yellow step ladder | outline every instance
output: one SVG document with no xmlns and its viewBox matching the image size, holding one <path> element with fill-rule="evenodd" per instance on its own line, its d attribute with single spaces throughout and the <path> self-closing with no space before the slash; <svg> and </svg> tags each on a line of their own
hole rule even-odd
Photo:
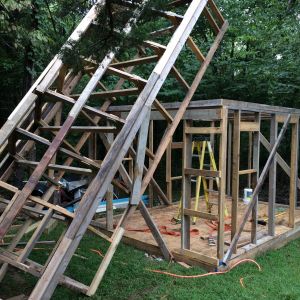
<svg viewBox="0 0 300 300">
<path fill-rule="evenodd" d="M 199 170 L 204 170 L 205 154 L 208 153 L 209 155 L 209 164 L 210 170 L 217 171 L 217 167 L 211 143 L 209 140 L 204 139 L 202 140 L 192 142 L 192 158 L 197 157 L 199 161 Z M 198 211 L 200 196 L 201 187 L 201 183 L 203 183 L 203 189 L 204 197 L 206 204 L 207 212 L 211 214 L 211 209 L 213 204 L 209 202 L 209 190 L 207 182 L 208 178 L 201 176 L 197 176 L 196 183 L 195 210 Z M 179 206 L 178 209 L 177 217 L 172 219 L 179 223 L 181 220 L 182 197 L 181 195 Z M 216 182 L 217 187 L 219 190 L 219 178 L 213 178 Z M 225 217 L 229 216 L 228 215 L 227 207 L 225 205 Z M 197 217 L 193 217 L 193 223 L 196 224 Z M 194 153 L 196 149 L 196 155 Z"/>
</svg>

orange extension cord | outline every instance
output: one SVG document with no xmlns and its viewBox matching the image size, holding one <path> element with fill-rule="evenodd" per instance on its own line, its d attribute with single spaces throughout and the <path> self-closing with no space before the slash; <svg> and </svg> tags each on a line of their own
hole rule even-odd
<svg viewBox="0 0 300 300">
<path fill-rule="evenodd" d="M 262 270 L 261 266 L 254 260 L 250 259 L 245 259 L 241 260 L 236 263 L 231 267 L 228 270 L 224 271 L 211 272 L 203 274 L 193 275 L 180 275 L 163 271 L 159 270 L 154 270 L 146 269 L 151 272 L 165 275 L 177 278 L 186 279 L 198 278 L 210 276 L 215 275 L 219 275 L 227 273 L 239 265 L 246 262 L 255 264 L 259 270 L 260 271 Z"/>
</svg>

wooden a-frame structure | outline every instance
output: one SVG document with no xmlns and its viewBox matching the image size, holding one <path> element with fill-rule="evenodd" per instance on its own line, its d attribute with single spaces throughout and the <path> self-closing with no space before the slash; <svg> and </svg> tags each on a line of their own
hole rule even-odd
<svg viewBox="0 0 300 300">
<path fill-rule="evenodd" d="M 149 33 L 151 40 L 147 40 L 137 47 L 135 58 L 120 61 L 117 57 L 117 49 L 108 53 L 100 64 L 83 58 L 86 65 L 84 72 L 75 73 L 69 66 L 65 65 L 58 54 L 49 64 L 10 116 L 0 131 L 1 176 L 0 187 L 6 191 L 6 199 L 1 199 L 3 212 L 0 218 L 0 239 L 4 238 L 21 213 L 26 217 L 24 222 L 6 250 L 1 250 L 0 259 L 3 263 L 0 272 L 0 280 L 4 277 L 8 264 L 40 278 L 29 299 L 50 299 L 58 283 L 79 291 L 87 295 L 93 295 L 96 291 L 123 235 L 128 219 L 138 207 L 166 259 L 171 259 L 172 255 L 167 247 L 161 234 L 152 219 L 144 203 L 139 200 L 149 185 L 154 189 L 163 203 L 168 204 L 168 199 L 152 177 L 179 123 L 203 77 L 226 31 L 228 24 L 212 0 L 176 0 L 169 3 L 169 11 L 157 11 L 157 17 L 165 19 L 170 23 L 168 27 Z M 90 286 L 85 285 L 64 275 L 66 269 L 86 230 L 90 230 L 110 242 L 110 246 Z M 102 199 L 110 190 L 111 184 L 130 193 L 130 202 L 111 238 L 93 228 L 93 220 L 98 204 L 98 199 Z M 63 207 L 49 202 L 57 192 L 59 181 L 65 173 L 78 173 L 93 177 L 75 213 L 71 213 Z M 45 229 L 53 219 L 66 221 L 67 227 L 43 266 L 29 259 L 29 255 Z M 156 97 L 170 73 L 185 90 L 186 94 L 173 118 Z M 153 105 L 170 123 L 155 154 L 146 146 L 150 112 Z M 201 65 L 191 84 L 187 83 L 174 64 L 186 44 L 192 51 Z M 202 14 L 215 37 L 209 50 L 205 56 L 198 47 L 191 35 L 193 28 Z M 97 16 L 98 8 L 105 5 L 105 0 L 99 0 L 97 5 L 93 6 L 68 40 L 76 43 L 91 28 Z M 135 102 L 126 120 L 105 111 L 120 97 L 129 95 L 135 96 Z M 13 252 L 16 246 L 36 219 L 41 219 L 27 244 L 21 253 Z M 25 166 L 28 173 L 28 179 L 23 187 L 16 185 L 11 178 L 20 166 Z M 144 5 L 149 1 L 145 0 L 135 8 L 133 16 L 124 27 L 124 32 L 128 35 L 143 10 Z M 133 73 L 135 66 L 152 63 L 154 67 L 148 80 Z M 103 144 L 106 154 L 103 160 L 99 161 L 93 152 L 93 144 L 96 138 Z M 32 193 L 42 177 L 50 186 L 41 197 L 33 196 Z M 108 89 L 102 82 L 103 76 L 113 76 L 119 79 L 113 89 Z M 124 165 L 124 159 L 127 154 L 135 161 L 133 174 L 129 174 Z M 170 42 L 166 45 L 160 44 L 156 39 L 162 35 L 170 35 Z M 36 159 L 28 159 L 28 155 L 36 146 L 41 148 Z M 79 136 L 76 146 L 68 142 L 68 136 L 73 133 Z M 77 95 L 82 78 L 87 75 L 91 79 Z M 89 140 L 91 150 L 88 157 L 81 152 Z M 146 168 L 144 164 L 145 156 L 151 157 L 152 163 Z M 124 1 L 124 7 L 134 5 L 129 1 Z M 124 88 L 124 83 L 129 83 L 134 87 Z M 85 125 L 78 124 L 80 118 L 85 120 Z M 184 14 L 175 13 L 178 6 Z M 118 172 L 123 182 L 115 176 Z M 223 251 L 221 245 L 219 251 Z"/>
</svg>

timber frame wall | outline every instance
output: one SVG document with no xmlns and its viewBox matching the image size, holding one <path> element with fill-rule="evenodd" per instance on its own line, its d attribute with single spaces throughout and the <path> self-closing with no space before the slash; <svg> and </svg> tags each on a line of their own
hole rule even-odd
<svg viewBox="0 0 300 300">
<path fill-rule="evenodd" d="M 165 258 L 169 260 L 173 257 L 147 208 L 141 200 L 141 196 L 149 186 L 158 193 L 160 201 L 169 205 L 168 199 L 153 177 L 155 171 L 168 145 L 226 32 L 228 25 L 213 0 L 175 0 L 169 2 L 168 11 L 157 11 L 157 18 L 163 20 L 160 24 L 167 26 L 148 33 L 147 39 L 133 49 L 131 58 L 118 57 L 119 46 L 109 52 L 100 63 L 96 63 L 89 58 L 83 58 L 84 70 L 77 72 L 63 62 L 60 56 L 56 55 L 18 105 L 0 131 L 0 183 L 1 193 L 0 240 L 6 239 L 10 230 L 21 220 L 25 220 L 11 240 L 7 248 L 0 250 L 0 281 L 5 276 L 8 266 L 13 266 L 40 278 L 28 299 L 50 299 L 57 285 L 61 284 L 90 296 L 94 295 L 124 234 L 127 220 L 138 208 L 155 239 Z M 110 246 L 90 285 L 85 285 L 63 274 L 66 269 L 82 238 L 87 230 L 110 242 Z M 96 224 L 93 220 L 100 199 L 107 198 L 107 228 L 111 228 L 112 186 L 129 193 L 129 203 L 111 238 L 95 228 Z M 88 176 L 91 180 L 85 193 L 81 199 L 75 213 L 70 213 L 59 201 L 60 180 L 66 173 L 72 173 Z M 43 233 L 55 220 L 64 221 L 66 226 L 52 252 L 43 265 L 29 259 L 30 254 Z M 185 91 L 185 95 L 175 115 L 171 116 L 158 99 L 160 91 L 168 77 L 172 76 Z M 157 109 L 170 124 L 155 154 L 146 147 L 148 128 L 152 106 Z M 76 42 L 92 28 L 98 13 L 105 6 L 105 0 L 98 0 L 83 19 L 69 38 L 69 42 Z M 185 80 L 176 64 L 181 51 L 190 49 L 199 68 L 190 83 Z M 145 6 L 151 0 L 144 0 L 139 2 L 126 0 L 116 5 L 122 5 L 122 9 L 133 8 L 133 15 L 124 26 L 125 35 L 129 34 L 141 15 Z M 205 19 L 211 45 L 208 51 L 202 52 L 193 35 L 193 30 L 200 17 Z M 107 112 L 108 108 L 118 102 L 119 97 L 132 96 L 134 105 L 125 120 Z M 32 194 L 42 177 L 50 187 L 40 198 Z M 137 76 L 135 67 L 144 64 L 153 67 L 150 75 Z M 26 232 L 32 233 L 22 252 L 14 251 Z M 98 161 L 94 146 L 100 142 L 105 157 Z M 105 83 L 107 75 L 116 78 L 116 85 L 110 90 Z M 131 173 L 123 166 L 127 159 L 131 159 Z M 151 164 L 146 167 L 144 163 L 146 154 L 152 158 Z M 26 176 L 18 175 L 21 170 L 26 171 Z M 62 47 L 71 47 L 68 43 Z M 81 92 L 75 94 L 76 89 Z"/>
<path fill-rule="evenodd" d="M 298 176 L 299 154 L 299 124 L 300 110 L 232 100 L 218 99 L 191 102 L 183 117 L 182 141 L 170 142 L 166 154 L 166 182 L 167 196 L 170 203 L 180 200 L 173 198 L 173 189 L 172 185 L 174 181 L 182 181 L 182 197 L 183 201 L 181 249 L 180 253 L 173 253 L 175 257 L 194 263 L 201 264 L 206 267 L 214 267 L 231 263 L 239 258 L 252 256 L 261 251 L 283 245 L 293 238 L 300 237 L 300 228 L 299 219 L 295 220 L 295 214 L 297 203 L 297 193 L 300 188 L 300 180 Z M 191 217 L 218 221 L 217 257 L 208 257 L 190 249 L 190 233 Z M 220 181 L 218 193 L 218 214 L 196 211 L 192 208 L 191 177 L 200 176 L 218 177 Z M 207 136 L 213 146 L 218 139 L 219 149 L 214 151 L 219 155 L 219 171 L 207 171 L 192 168 L 192 140 L 194 135 Z M 287 219 L 288 227 L 284 233 L 276 233 L 275 225 L 276 185 L 276 177 L 277 167 L 281 168 L 289 178 L 288 212 Z M 263 235 L 257 236 L 257 215 L 258 195 L 268 174 L 269 186 L 268 197 L 263 197 L 268 206 L 268 217 L 267 228 Z M 240 176 L 247 177 L 248 187 L 252 187 L 254 191 L 253 198 L 242 219 L 238 223 L 238 204 L 240 197 Z M 225 197 L 231 196 L 231 245 L 224 250 L 224 223 Z M 245 254 L 237 253 L 237 242 L 249 217 L 251 221 L 251 240 L 243 247 Z M 182 174 L 172 175 L 172 152 L 174 151 L 182 151 L 183 163 Z M 277 151 L 288 127 L 290 130 L 290 136 L 284 143 L 290 143 L 291 154 L 286 156 L 291 160 L 286 162 Z M 240 165 L 241 143 L 241 135 L 244 131 L 248 135 L 245 143 L 245 136 L 242 144 L 248 148 L 247 168 L 241 169 Z M 157 110 L 152 110 L 151 117 L 149 141 L 151 145 L 153 138 L 153 125 L 155 128 L 155 122 L 164 120 Z M 111 107 L 110 112 L 116 114 L 120 117 L 125 118 L 131 108 L 129 106 Z M 179 103 L 167 103 L 163 106 L 172 117 L 179 106 Z M 260 154 L 263 149 L 268 151 L 269 157 L 265 164 L 260 166 Z M 261 126 L 264 121 L 264 127 L 270 129 L 269 140 L 262 132 Z M 136 244 L 129 239 L 128 244 Z M 142 246 L 142 250 L 147 250 L 147 246 Z"/>
</svg>

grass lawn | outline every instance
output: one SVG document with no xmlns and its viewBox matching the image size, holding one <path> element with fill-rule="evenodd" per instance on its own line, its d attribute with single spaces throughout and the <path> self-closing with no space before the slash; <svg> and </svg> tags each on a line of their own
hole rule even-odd
<svg viewBox="0 0 300 300">
<path fill-rule="evenodd" d="M 147 258 L 144 253 L 126 245 L 121 244 L 117 251 L 96 295 L 89 299 L 214 299 L 300 299 L 300 240 L 296 240 L 281 249 L 269 252 L 257 258 L 257 262 L 261 265 L 263 272 L 259 272 L 256 266 L 252 264 L 241 265 L 227 274 L 195 279 L 177 279 L 162 275 L 149 272 L 148 269 L 159 269 L 185 275 L 204 273 L 205 271 L 197 267 L 186 269 L 175 263 L 159 262 Z M 73 258 L 66 274 L 86 284 L 90 283 L 101 260 L 100 256 L 89 249 L 97 249 L 104 252 L 109 244 L 92 235 L 86 234 L 76 253 L 80 256 Z M 35 283 L 36 279 L 30 275 L 14 270 L 8 273 L 0 286 L 0 298 L 5 298 L 23 294 L 29 294 Z M 53 299 L 87 299 L 89 298 L 62 287 L 58 287 L 54 294 Z M 47 249 L 34 250 L 30 258 L 43 263 L 51 248 Z M 49 235 L 42 236 L 46 240 L 50 240 L 58 237 L 62 228 L 58 227 Z M 245 288 L 239 283 L 242 276 L 244 280 Z M 39 245 L 38 247 L 48 247 Z"/>
</svg>

